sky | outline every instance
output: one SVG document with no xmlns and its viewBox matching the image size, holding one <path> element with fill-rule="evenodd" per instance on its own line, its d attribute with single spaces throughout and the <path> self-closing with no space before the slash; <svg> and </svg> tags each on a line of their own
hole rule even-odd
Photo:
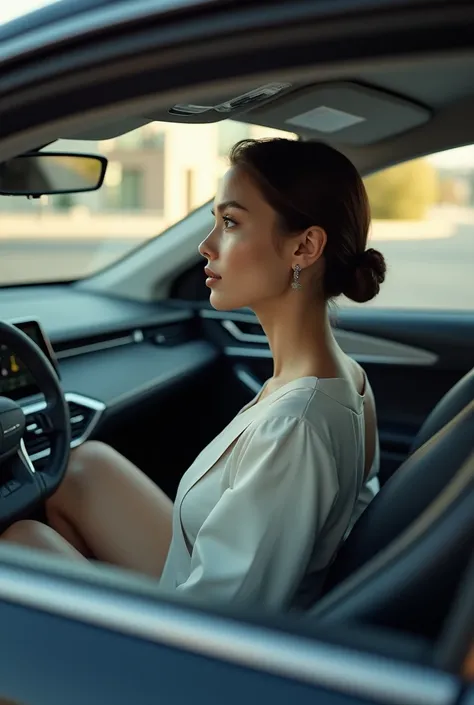
<svg viewBox="0 0 474 705">
<path fill-rule="evenodd" d="M 0 25 L 5 23 L 17 17 L 24 15 L 41 7 L 52 4 L 60 0 L 11 0 L 7 2 L 0 0 Z M 453 167 L 469 167 L 474 168 L 474 145 L 460 148 L 434 156 L 429 159 L 437 165 L 435 166 L 448 168 Z"/>
</svg>

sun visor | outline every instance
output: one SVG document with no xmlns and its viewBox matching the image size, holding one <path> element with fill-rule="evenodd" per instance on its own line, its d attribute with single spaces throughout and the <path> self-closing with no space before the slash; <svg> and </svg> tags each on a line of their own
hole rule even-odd
<svg viewBox="0 0 474 705">
<path fill-rule="evenodd" d="M 407 131 L 427 122 L 431 116 L 430 110 L 410 101 L 374 88 L 350 82 L 340 82 L 326 84 L 293 92 L 288 100 L 282 99 L 263 109 L 257 111 L 251 116 L 252 122 L 263 122 L 307 137 L 333 141 L 350 145 L 368 145 Z"/>
<path fill-rule="evenodd" d="M 107 124 L 102 124 L 99 126 L 82 132 L 64 135 L 61 136 L 62 139 L 99 141 L 111 139 L 141 127 L 149 123 L 150 119 L 138 117 L 126 118 Z"/>
</svg>

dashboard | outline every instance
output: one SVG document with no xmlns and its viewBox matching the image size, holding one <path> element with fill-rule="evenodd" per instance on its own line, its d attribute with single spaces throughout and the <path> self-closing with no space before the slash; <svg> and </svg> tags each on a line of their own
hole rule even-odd
<svg viewBox="0 0 474 705">
<path fill-rule="evenodd" d="M 57 370 L 70 410 L 72 448 L 85 441 L 107 421 L 126 416 L 134 405 L 153 397 L 214 361 L 218 355 L 213 345 L 195 337 L 191 330 L 195 312 L 191 310 L 164 305 L 132 304 L 100 297 L 89 297 L 72 291 L 70 287 L 55 287 L 54 300 L 50 287 L 44 287 L 45 296 L 36 298 L 36 305 L 32 305 L 31 291 L 28 296 L 28 310 L 22 310 L 21 301 L 23 292 L 17 290 L 12 298 L 11 314 L 31 312 L 20 319 L 8 313 L 8 291 L 2 291 L 2 317 L 18 327 L 33 339 Z M 27 422 L 24 440 L 26 448 L 33 462 L 40 461 L 49 454 L 48 440 L 42 429 L 41 414 L 45 407 L 45 401 L 30 374 L 16 354 L 0 342 L 0 395 L 15 399 L 23 409 Z M 85 306 L 89 298 L 91 307 Z"/>
</svg>

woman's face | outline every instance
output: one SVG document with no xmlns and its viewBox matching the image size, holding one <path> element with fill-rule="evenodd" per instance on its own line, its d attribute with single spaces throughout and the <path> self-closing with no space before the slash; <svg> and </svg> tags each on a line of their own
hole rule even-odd
<svg viewBox="0 0 474 705">
<path fill-rule="evenodd" d="M 228 310 L 243 307 L 258 308 L 260 304 L 283 295 L 290 287 L 292 272 L 291 252 L 293 245 L 290 238 L 283 237 L 277 233 L 277 214 L 265 200 L 257 186 L 241 167 L 232 167 L 225 175 L 215 199 L 214 207 L 215 225 L 212 231 L 199 246 L 199 253 L 208 260 L 206 285 L 210 288 L 210 303 L 215 309 Z M 277 237 L 281 237 L 281 247 L 276 245 Z"/>
</svg>

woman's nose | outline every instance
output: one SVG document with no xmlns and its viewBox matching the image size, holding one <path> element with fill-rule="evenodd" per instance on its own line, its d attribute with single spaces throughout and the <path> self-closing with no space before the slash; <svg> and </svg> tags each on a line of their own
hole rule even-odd
<svg viewBox="0 0 474 705">
<path fill-rule="evenodd" d="M 212 240 L 212 237 L 214 233 L 214 229 L 200 244 L 198 248 L 199 253 L 205 258 L 212 260 L 216 258 L 217 254 L 216 249 Z"/>
</svg>

